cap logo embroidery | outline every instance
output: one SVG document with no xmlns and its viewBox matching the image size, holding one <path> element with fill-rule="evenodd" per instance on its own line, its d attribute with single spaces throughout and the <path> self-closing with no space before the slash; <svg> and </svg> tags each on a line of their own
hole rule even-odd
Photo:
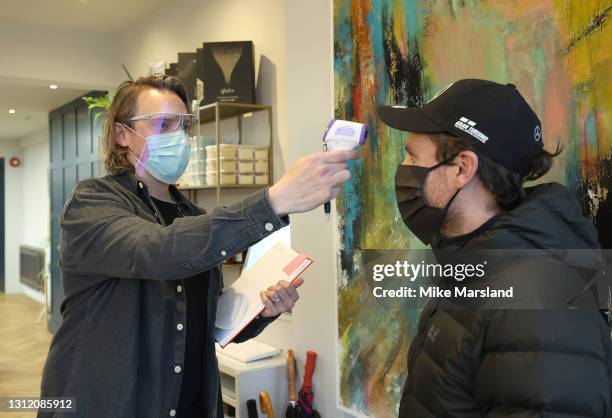
<svg viewBox="0 0 612 418">
<path fill-rule="evenodd" d="M 475 128 L 476 122 L 470 120 L 464 117 L 462 117 L 453 125 L 457 128 L 463 131 L 472 136 L 483 143 L 486 143 L 489 137 L 477 129 Z"/>
<path fill-rule="evenodd" d="M 534 138 L 536 142 L 540 142 L 541 138 L 541 129 L 539 125 L 536 125 L 534 133 Z"/>
</svg>

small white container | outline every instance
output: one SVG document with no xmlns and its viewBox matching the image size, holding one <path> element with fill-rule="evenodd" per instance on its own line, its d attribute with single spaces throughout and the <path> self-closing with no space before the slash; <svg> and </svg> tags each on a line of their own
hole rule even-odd
<svg viewBox="0 0 612 418">
<path fill-rule="evenodd" d="M 268 174 L 269 172 L 269 165 L 267 160 L 262 161 L 258 160 L 259 161 L 255 161 L 254 166 L 255 173 Z"/>
<path fill-rule="evenodd" d="M 263 147 L 255 147 L 254 159 L 257 160 L 268 160 L 269 158 L 269 149 L 268 145 Z"/>
<path fill-rule="evenodd" d="M 194 185 L 197 187 L 201 187 L 206 186 L 206 177 L 204 173 L 203 174 L 195 176 L 194 177 Z"/>
<path fill-rule="evenodd" d="M 211 171 L 207 171 L 206 174 L 206 185 L 211 186 L 215 186 L 216 184 L 216 173 L 215 173 Z"/>
<path fill-rule="evenodd" d="M 192 167 L 192 174 L 197 175 L 204 175 L 205 173 L 206 168 L 206 164 L 205 160 L 198 160 L 193 162 Z"/>
<path fill-rule="evenodd" d="M 219 165 L 216 158 L 206 158 L 206 170 L 216 170 L 220 167 L 222 171 L 231 171 L 235 172 L 237 167 L 237 161 L 234 159 L 230 159 L 222 157 Z"/>
<path fill-rule="evenodd" d="M 190 160 L 195 160 L 199 159 L 200 155 L 200 151 L 196 147 L 192 147 L 190 151 Z"/>
<path fill-rule="evenodd" d="M 198 180 L 200 176 L 192 175 L 188 175 L 185 180 L 185 184 L 181 184 L 181 187 L 199 187 Z"/>
<path fill-rule="evenodd" d="M 238 173 L 243 174 L 252 174 L 254 171 L 254 163 L 252 159 L 250 160 L 239 160 L 238 163 Z"/>
<path fill-rule="evenodd" d="M 235 161 L 237 154 L 237 144 L 220 144 L 219 146 L 220 158 L 234 159 Z M 217 152 L 216 145 L 210 145 L 206 147 L 206 154 L 207 158 L 217 158 Z"/>
<path fill-rule="evenodd" d="M 179 179 L 177 188 L 184 188 L 189 187 L 189 178 L 190 176 L 186 174 L 185 174 Z"/>
<path fill-rule="evenodd" d="M 238 176 L 238 184 L 243 185 L 253 185 L 254 183 L 254 174 L 252 173 L 239 173 Z"/>
<path fill-rule="evenodd" d="M 255 184 L 260 185 L 267 185 L 269 182 L 269 176 L 266 172 L 266 174 L 255 174 Z"/>
<path fill-rule="evenodd" d="M 255 147 L 252 145 L 238 145 L 237 148 L 237 158 L 240 160 L 252 160 L 254 157 Z"/>
<path fill-rule="evenodd" d="M 232 171 L 232 172 L 223 171 L 223 169 L 220 174 L 220 185 L 235 185 L 237 178 L 236 172 Z M 210 170 L 206 172 L 206 184 L 210 186 L 217 185 L 217 171 Z"/>
</svg>

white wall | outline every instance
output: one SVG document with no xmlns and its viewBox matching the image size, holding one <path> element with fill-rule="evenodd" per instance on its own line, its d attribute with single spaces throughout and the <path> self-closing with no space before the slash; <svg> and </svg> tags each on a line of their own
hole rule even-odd
<svg viewBox="0 0 612 418">
<path fill-rule="evenodd" d="M 287 37 L 287 123 L 290 134 L 289 163 L 308 153 L 318 152 L 321 148 L 320 138 L 325 127 L 334 113 L 332 4 L 330 0 L 311 0 L 307 2 L 288 0 L 286 15 Z M 332 205 L 332 221 L 326 223 L 322 208 L 309 213 L 292 216 L 292 243 L 294 247 L 311 255 L 316 261 L 307 273 L 306 282 L 301 292 L 302 298 L 294 310 L 293 321 L 293 344 L 299 354 L 298 358 L 303 369 L 306 350 L 315 350 L 318 354 L 314 385 L 316 407 L 323 417 L 349 417 L 336 408 L 336 250 L 338 237 L 335 212 Z"/>
<path fill-rule="evenodd" d="M 16 167 L 11 167 L 8 162 L 12 157 L 23 158 L 22 151 L 17 140 L 2 140 L 0 143 L 0 157 L 5 159 L 5 182 L 4 186 L 5 206 L 5 293 L 12 293 L 20 291 L 21 287 L 19 280 L 19 246 L 21 242 L 21 234 L 22 230 L 21 217 L 22 183 L 21 181 L 23 169 L 23 165 Z"/>
<path fill-rule="evenodd" d="M 49 164 L 48 130 L 45 128 L 26 137 L 15 140 L 6 140 L 0 141 L 0 157 L 5 158 L 5 292 L 12 293 L 21 292 L 42 303 L 44 299 L 43 294 L 21 284 L 19 280 L 19 246 L 26 245 L 37 247 L 45 247 L 49 237 L 50 213 L 49 207 L 50 203 L 47 175 Z M 10 167 L 9 160 L 13 157 L 18 157 L 22 164 L 18 167 Z M 46 246 L 46 259 L 49 260 L 49 248 Z"/>
<path fill-rule="evenodd" d="M 49 157 L 49 137 L 48 128 L 44 128 L 26 137 L 21 138 L 19 142 L 22 149 L 21 184 L 22 189 L 21 212 L 21 245 L 43 248 L 46 254 L 46 261 L 48 265 L 50 258 L 49 246 L 50 236 L 50 201 L 48 179 Z M 32 298 L 44 303 L 43 294 L 33 290 L 22 284 L 21 291 Z"/>
<path fill-rule="evenodd" d="M 23 218 L 22 241 L 23 245 L 40 246 L 49 239 L 50 203 L 48 180 L 49 156 L 49 133 L 47 127 L 19 140 L 23 156 L 22 165 L 22 185 L 23 189 L 22 202 Z"/>
</svg>

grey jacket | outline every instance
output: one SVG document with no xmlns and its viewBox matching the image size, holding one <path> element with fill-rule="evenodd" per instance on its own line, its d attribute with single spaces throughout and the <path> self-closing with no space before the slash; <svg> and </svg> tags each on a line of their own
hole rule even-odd
<svg viewBox="0 0 612 418">
<path fill-rule="evenodd" d="M 129 171 L 120 174 L 82 181 L 74 189 L 61 214 L 60 261 L 65 297 L 61 305 L 62 324 L 53 338 L 43 372 L 40 397 L 76 397 L 76 413 L 39 413 L 38 417 L 173 417 L 178 404 L 181 385 L 186 332 L 176 324 L 186 324 L 186 299 L 181 280 L 206 272 L 208 277 L 207 324 L 205 359 L 204 401 L 209 417 L 223 417 L 218 368 L 215 354 L 213 333 L 217 300 L 223 286 L 220 263 L 287 224 L 289 218 L 279 218 L 271 208 L 266 189 L 257 192 L 242 202 L 229 207 L 218 207 L 210 214 L 195 206 L 171 185 L 171 191 L 177 200 L 182 217 L 165 227 L 144 185 Z M 235 341 L 243 341 L 260 333 L 271 319 L 257 319 L 241 333 Z"/>
</svg>

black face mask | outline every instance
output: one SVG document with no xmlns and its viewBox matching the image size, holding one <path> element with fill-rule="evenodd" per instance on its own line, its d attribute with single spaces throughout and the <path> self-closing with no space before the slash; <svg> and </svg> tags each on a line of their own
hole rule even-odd
<svg viewBox="0 0 612 418">
<path fill-rule="evenodd" d="M 439 231 L 443 224 L 451 204 L 461 189 L 456 191 L 444 208 L 439 208 L 428 206 L 425 200 L 424 191 L 424 187 L 427 177 L 431 171 L 449 163 L 456 156 L 453 156 L 431 167 L 423 167 L 411 165 L 399 165 L 396 172 L 395 179 L 395 187 L 397 203 L 401 216 L 405 224 L 417 238 L 426 244 L 430 244 L 435 236 Z"/>
</svg>

